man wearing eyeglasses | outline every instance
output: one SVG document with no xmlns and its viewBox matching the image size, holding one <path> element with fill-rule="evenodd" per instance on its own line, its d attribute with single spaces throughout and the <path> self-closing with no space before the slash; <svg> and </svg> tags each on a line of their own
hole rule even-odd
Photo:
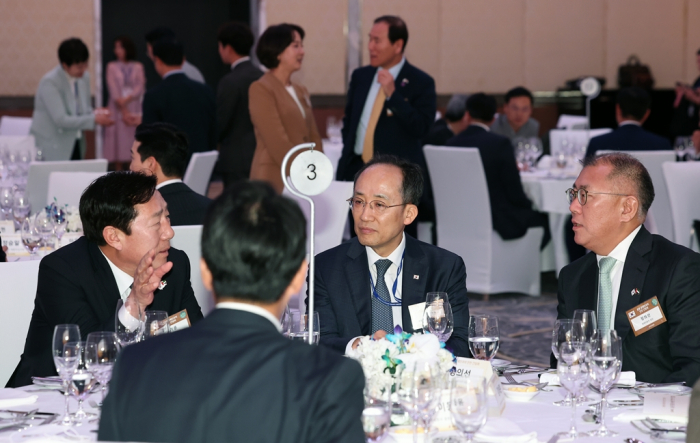
<svg viewBox="0 0 700 443">
<path fill-rule="evenodd" d="M 572 318 L 575 309 L 589 309 L 597 312 L 598 329 L 615 329 L 623 343 L 623 371 L 635 371 L 638 382 L 685 382 L 691 386 L 700 376 L 700 271 L 700 255 L 657 235 L 650 234 L 643 226 L 647 212 L 654 198 L 654 187 L 648 172 L 640 162 L 628 154 L 612 153 L 584 159 L 584 168 L 567 194 L 572 218 L 575 242 L 593 252 L 564 267 L 559 275 L 558 304 L 558 318 Z M 557 362 L 552 358 L 553 367 Z"/>
<path fill-rule="evenodd" d="M 456 356 L 469 357 L 468 344 L 468 303 L 466 287 L 466 270 L 462 258 L 450 252 L 419 241 L 404 233 L 404 228 L 418 216 L 417 206 L 423 190 L 423 178 L 420 166 L 394 156 L 374 156 L 355 176 L 353 197 L 348 200 L 352 211 L 356 238 L 318 255 L 315 262 L 315 307 L 320 319 L 320 343 L 343 353 L 351 352 L 362 336 L 383 337 L 397 326 L 408 332 L 422 329 L 422 315 L 427 292 L 446 292 L 453 312 L 453 332 L 446 345 Z"/>
</svg>

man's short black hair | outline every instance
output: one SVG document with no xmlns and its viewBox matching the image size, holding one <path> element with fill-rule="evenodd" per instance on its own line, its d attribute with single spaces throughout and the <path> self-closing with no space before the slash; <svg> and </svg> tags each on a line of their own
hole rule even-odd
<svg viewBox="0 0 700 443">
<path fill-rule="evenodd" d="M 642 88 L 635 86 L 621 89 L 618 93 L 616 101 L 620 108 L 622 117 L 631 118 L 638 121 L 641 120 L 649 109 L 651 104 L 651 98 L 648 92 Z"/>
<path fill-rule="evenodd" d="M 244 56 L 248 56 L 254 43 L 254 37 L 248 25 L 244 23 L 233 21 L 222 25 L 217 32 L 217 36 L 218 42 L 225 46 L 229 46 L 239 55 Z"/>
<path fill-rule="evenodd" d="M 171 38 L 173 39 L 177 37 L 172 29 L 165 27 L 157 27 L 149 31 L 146 35 L 145 33 L 145 38 L 146 42 L 152 45 L 157 41 L 163 38 Z"/>
<path fill-rule="evenodd" d="M 155 176 L 128 171 L 118 171 L 109 173 L 98 178 L 89 185 L 80 198 L 79 211 L 85 237 L 89 240 L 101 246 L 107 245 L 102 233 L 105 227 L 110 226 L 117 228 L 127 235 L 131 235 L 130 224 L 137 216 L 136 205 L 147 203 L 155 193 L 157 180 Z"/>
<path fill-rule="evenodd" d="M 173 38 L 162 38 L 153 43 L 153 49 L 152 47 L 153 56 L 159 58 L 166 66 L 179 66 L 183 64 L 184 60 L 184 49 L 182 43 Z"/>
<path fill-rule="evenodd" d="M 402 52 L 404 52 L 407 44 L 408 38 L 409 37 L 407 27 L 404 21 L 399 16 L 385 15 L 375 19 L 374 24 L 382 22 L 386 23 L 389 27 L 388 32 L 388 38 L 392 45 L 398 40 L 403 40 Z"/>
<path fill-rule="evenodd" d="M 424 182 L 423 173 L 420 167 L 416 164 L 402 158 L 392 155 L 375 155 L 372 159 L 363 166 L 355 175 L 353 190 L 359 178 L 364 171 L 373 166 L 378 165 L 390 165 L 398 167 L 402 173 L 402 187 L 400 190 L 404 204 L 412 204 L 417 206 L 420 202 L 423 192 Z"/>
<path fill-rule="evenodd" d="M 61 43 L 58 49 L 58 56 L 60 63 L 70 66 L 77 63 L 82 63 L 87 61 L 89 57 L 89 50 L 83 41 L 78 38 L 70 38 L 61 42 Z"/>
<path fill-rule="evenodd" d="M 532 94 L 529 90 L 522 86 L 518 86 L 508 91 L 505 96 L 505 101 L 506 105 L 512 98 L 519 97 L 525 97 L 529 98 L 531 106 L 533 104 L 534 98 Z"/>
<path fill-rule="evenodd" d="M 141 144 L 136 148 L 142 162 L 150 157 L 154 157 L 159 164 L 165 176 L 171 178 L 182 178 L 185 172 L 188 160 L 189 154 L 188 142 L 186 134 L 173 125 L 165 122 L 156 122 L 152 123 L 139 125 L 136 129 L 135 138 Z"/>
<path fill-rule="evenodd" d="M 256 54 L 261 63 L 268 69 L 275 69 L 279 64 L 278 56 L 294 41 L 294 32 L 296 31 L 302 40 L 305 38 L 305 31 L 299 26 L 294 24 L 284 23 L 268 27 L 260 37 L 256 49 Z"/>
<path fill-rule="evenodd" d="M 132 39 L 126 35 L 122 35 L 115 38 L 115 44 L 118 40 L 125 51 L 125 57 L 127 61 L 131 61 L 136 59 L 136 47 Z"/>
<path fill-rule="evenodd" d="M 306 253 L 306 221 L 298 205 L 288 198 L 278 195 L 267 182 L 241 181 L 230 186 L 211 204 L 204 221 L 201 244 L 202 256 L 212 274 L 214 291 L 218 299 L 228 297 L 242 300 L 269 304 L 278 301 L 300 268 Z"/>
<path fill-rule="evenodd" d="M 468 98 L 466 104 L 466 111 L 470 114 L 471 118 L 485 122 L 490 122 L 494 117 L 497 107 L 495 98 L 483 93 L 475 93 Z"/>
</svg>

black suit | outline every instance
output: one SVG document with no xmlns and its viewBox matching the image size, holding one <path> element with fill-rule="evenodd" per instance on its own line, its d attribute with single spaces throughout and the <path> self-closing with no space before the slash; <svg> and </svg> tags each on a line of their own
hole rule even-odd
<svg viewBox="0 0 700 443">
<path fill-rule="evenodd" d="M 685 381 L 692 386 L 700 376 L 700 298 L 700 255 L 667 240 L 660 236 L 651 234 L 642 226 L 631 244 L 624 265 L 615 314 L 614 327 L 623 341 L 623 371 L 635 371 L 637 380 L 651 383 L 662 382 Z M 598 280 L 599 271 L 595 253 L 591 253 L 563 268 L 559 276 L 558 301 L 558 318 L 573 318 L 574 309 L 597 310 Z M 659 297 L 659 303 L 667 319 L 665 323 L 635 337 L 625 312 L 655 296 Z M 639 290 L 638 294 L 633 293 L 634 288 Z M 557 364 L 552 356 L 552 365 Z"/>
<path fill-rule="evenodd" d="M 86 340 L 88 333 L 96 331 L 114 331 L 116 308 L 120 295 L 114 276 L 106 259 L 96 244 L 82 237 L 44 257 L 40 263 L 36 299 L 23 354 L 19 364 L 8 383 L 9 388 L 32 384 L 31 376 L 56 375 L 52 354 L 52 339 L 55 326 L 59 324 L 79 324 L 82 339 Z M 203 317 L 191 287 L 189 260 L 184 252 L 171 248 L 167 259 L 173 263 L 173 269 L 162 278 L 168 283 L 163 289 L 155 291 L 154 300 L 148 309 L 163 310 L 171 314 L 187 309 L 190 321 L 194 323 Z"/>
<path fill-rule="evenodd" d="M 434 123 L 430 131 L 427 136 L 423 139 L 422 144 L 425 145 L 441 146 L 445 146 L 448 141 L 455 135 L 452 131 L 448 125 L 447 121 L 443 117 Z"/>
<path fill-rule="evenodd" d="M 219 81 L 216 99 L 217 105 L 217 120 L 218 140 L 220 144 L 220 153 L 216 170 L 223 175 L 225 187 L 237 180 L 248 179 L 256 143 L 255 135 L 248 108 L 248 91 L 251 84 L 262 76 L 263 72 L 249 61 L 243 61 L 237 65 Z"/>
<path fill-rule="evenodd" d="M 253 313 L 219 308 L 198 324 L 191 328 L 131 346 L 124 350 L 115 366 L 109 392 L 102 409 L 98 439 L 113 441 L 172 442 L 217 442 L 231 441 L 295 443 L 350 442 L 364 442 L 362 423 L 364 374 L 359 364 L 324 348 L 293 341 L 283 337 L 268 319 Z M 162 400 L 153 404 L 155 398 Z"/>
<path fill-rule="evenodd" d="M 212 200 L 195 192 L 185 184 L 177 182 L 161 187 L 159 191 L 167 204 L 171 226 L 194 225 L 202 225 L 208 208 Z"/>
<path fill-rule="evenodd" d="M 635 124 L 626 124 L 619 127 L 612 132 L 591 138 L 586 153 L 586 157 L 595 155 L 597 151 L 603 150 L 616 151 L 633 151 L 656 150 L 672 150 L 669 140 L 665 138 L 647 131 Z"/>
<path fill-rule="evenodd" d="M 478 148 L 484 169 L 489 195 L 493 229 L 505 240 L 521 238 L 526 234 L 528 227 L 541 226 L 546 230 L 541 246 L 545 246 L 550 237 L 546 215 L 532 210 L 530 200 L 525 195 L 515 159 L 514 151 L 511 143 L 508 138 L 492 133 L 476 125 L 471 125 L 463 131 L 449 140 L 447 146 Z"/>
<path fill-rule="evenodd" d="M 320 343 L 343 353 L 349 341 L 354 337 L 370 335 L 372 313 L 371 304 L 372 297 L 366 248 L 359 243 L 357 237 L 317 256 L 315 268 L 315 309 L 319 314 L 321 331 Z M 405 331 L 412 332 L 416 329 L 422 329 L 422 325 L 412 325 L 408 307 L 415 304 L 425 302 L 427 292 L 439 291 L 447 292 L 454 317 L 454 330 L 446 345 L 456 356 L 469 357 L 468 340 L 468 328 L 469 314 L 466 284 L 466 270 L 463 260 L 453 253 L 419 241 L 406 235 L 405 253 L 402 274 L 402 326 Z"/>
<path fill-rule="evenodd" d="M 184 73 L 177 73 L 168 76 L 155 86 L 147 91 L 144 97 L 142 123 L 164 122 L 171 123 L 187 134 L 190 149 L 190 153 L 216 150 L 216 108 L 214 94 L 208 86 L 189 79 Z"/>
</svg>

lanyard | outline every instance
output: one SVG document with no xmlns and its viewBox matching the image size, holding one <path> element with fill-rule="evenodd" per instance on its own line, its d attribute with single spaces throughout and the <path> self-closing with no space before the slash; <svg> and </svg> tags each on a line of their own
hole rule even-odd
<svg viewBox="0 0 700 443">
<path fill-rule="evenodd" d="M 392 286 L 392 291 L 396 302 L 388 302 L 382 299 L 377 293 L 372 277 L 371 272 L 369 272 L 370 280 L 374 297 L 380 302 L 385 305 L 395 307 L 400 307 L 402 300 L 396 296 L 397 287 L 398 281 L 401 275 L 405 251 L 404 249 L 399 267 L 398 266 L 397 274 L 396 278 Z"/>
</svg>

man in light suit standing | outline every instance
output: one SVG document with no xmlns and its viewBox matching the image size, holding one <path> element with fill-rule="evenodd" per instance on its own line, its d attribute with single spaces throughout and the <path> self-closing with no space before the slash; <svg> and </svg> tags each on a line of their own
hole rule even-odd
<svg viewBox="0 0 700 443">
<path fill-rule="evenodd" d="M 60 64 L 47 73 L 41 80 L 34 101 L 34 109 L 30 131 L 35 138 L 36 145 L 42 152 L 43 159 L 51 161 L 64 160 L 75 160 L 84 158 L 86 146 L 83 130 L 93 130 L 96 124 L 108 126 L 114 123 L 107 108 L 92 110 L 89 73 L 87 71 L 89 54 L 87 46 L 79 38 L 71 38 L 62 42 L 58 50 Z"/>
</svg>

